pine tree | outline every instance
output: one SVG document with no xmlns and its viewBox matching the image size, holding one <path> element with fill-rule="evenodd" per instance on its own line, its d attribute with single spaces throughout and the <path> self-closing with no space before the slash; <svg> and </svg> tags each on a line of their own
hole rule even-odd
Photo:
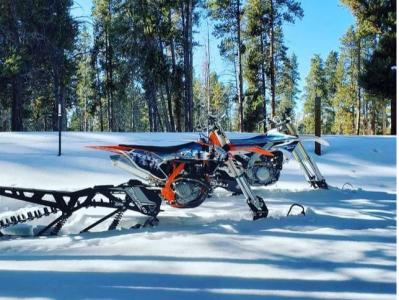
<svg viewBox="0 0 399 300">
<path fill-rule="evenodd" d="M 70 11 L 72 0 L 65 0 L 55 1 L 52 5 L 48 5 L 48 1 L 12 1 L 6 0 L 0 2 L 0 59 L 1 63 L 0 70 L 0 80 L 4 85 L 0 97 L 3 97 L 3 106 L 10 111 L 10 129 L 18 131 L 26 129 L 58 129 L 58 104 L 61 104 L 63 116 L 63 129 L 66 125 L 66 109 L 70 101 L 72 91 L 68 88 L 71 84 L 73 69 L 72 53 L 74 49 L 74 43 L 77 32 L 77 23 L 71 16 Z M 43 117 L 39 117 L 36 110 L 43 106 L 47 108 Z M 33 125 L 31 121 L 32 117 L 36 121 Z M 47 115 L 48 110 L 51 114 Z"/>
<path fill-rule="evenodd" d="M 115 85 L 114 78 L 115 57 L 114 54 L 114 42 L 115 37 L 113 29 L 116 0 L 94 0 L 93 5 L 94 33 L 94 51 L 93 49 L 94 60 L 97 60 L 102 70 L 104 70 L 104 75 L 101 79 L 102 89 L 107 101 L 107 110 L 108 130 L 112 131 L 116 130 L 116 122 L 114 96 Z"/>
<path fill-rule="evenodd" d="M 334 51 L 330 51 L 326 59 L 325 64 L 326 88 L 326 101 L 325 110 L 326 120 L 325 118 L 326 126 L 326 132 L 328 133 L 332 132 L 332 129 L 335 117 L 335 111 L 333 103 L 333 100 L 337 91 L 337 84 L 338 84 L 336 76 L 338 61 L 338 52 Z"/>
<path fill-rule="evenodd" d="M 283 65 L 280 78 L 276 89 L 279 96 L 277 114 L 281 116 L 281 115 L 287 111 L 287 108 L 291 113 L 291 117 L 294 117 L 294 110 L 298 97 L 299 91 L 298 87 L 299 79 L 298 65 L 297 58 L 294 53 L 289 59 L 285 59 Z"/>
<path fill-rule="evenodd" d="M 26 4 L 15 1 L 9 0 L 0 2 L 0 25 L 3 30 L 0 30 L 2 47 L 1 59 L 2 63 L 1 74 L 1 81 L 6 81 L 11 86 L 11 90 L 6 94 L 5 92 L 4 96 L 10 96 L 12 100 L 10 104 L 11 110 L 11 130 L 16 131 L 23 131 L 23 114 L 25 98 L 24 92 L 25 88 L 25 83 L 23 79 L 24 67 L 26 64 L 28 58 L 23 54 L 26 50 L 27 45 L 29 42 L 23 34 L 24 27 L 27 26 L 26 17 Z M 18 23 L 22 23 L 22 26 L 18 26 Z M 7 102 L 5 106 L 10 105 Z"/>
<path fill-rule="evenodd" d="M 360 68 L 360 59 L 359 36 L 352 25 L 341 40 L 342 45 L 341 50 L 339 70 L 337 70 L 337 79 L 340 83 L 334 103 L 336 108 L 338 106 L 335 118 L 335 123 L 340 124 L 333 127 L 340 133 L 349 134 L 355 134 L 360 132 L 361 99 L 361 93 L 359 84 Z M 340 100 L 343 103 L 339 103 Z"/>
<path fill-rule="evenodd" d="M 271 96 L 271 113 L 273 117 L 276 113 L 276 34 L 277 30 L 281 30 L 283 22 L 294 23 L 296 18 L 303 18 L 303 11 L 301 7 L 299 2 L 294 0 L 268 0 L 267 12 L 268 14 L 268 27 L 269 47 L 270 59 L 269 57 L 270 65 L 269 65 Z"/>
<path fill-rule="evenodd" d="M 242 0 L 208 0 L 208 8 L 210 16 L 215 22 L 214 35 L 222 40 L 219 45 L 221 55 L 227 58 L 231 61 L 235 63 L 235 69 L 237 73 L 237 93 L 238 105 L 239 127 L 240 131 L 244 131 L 244 106 L 243 83 L 243 72 L 242 61 L 243 53 L 245 48 L 243 44 L 242 35 L 242 25 L 241 25 L 243 13 L 242 8 Z"/>
<path fill-rule="evenodd" d="M 306 78 L 306 84 L 304 90 L 304 118 L 303 122 L 304 126 L 304 131 L 307 133 L 313 133 L 315 125 L 314 122 L 315 100 L 316 96 L 321 98 L 322 120 L 322 132 L 326 134 L 324 118 L 325 114 L 326 106 L 325 104 L 326 100 L 326 80 L 324 68 L 324 64 L 320 55 L 314 55 L 311 60 L 311 64 L 309 72 Z"/>
<path fill-rule="evenodd" d="M 285 98 L 283 105 L 288 106 L 287 99 L 284 90 L 282 81 L 287 81 L 288 71 L 290 63 L 286 53 L 287 49 L 284 43 L 284 37 L 282 27 L 284 22 L 294 23 L 296 18 L 301 18 L 303 15 L 303 11 L 298 1 L 252 0 L 248 0 L 245 7 L 246 17 L 246 51 L 245 62 L 246 78 L 248 82 L 246 113 L 246 125 L 249 130 L 253 130 L 266 118 L 268 111 L 267 105 L 269 96 L 271 107 L 270 111 L 272 116 L 282 112 L 278 104 Z M 266 124 L 264 121 L 264 130 L 266 130 Z M 268 97 L 268 89 L 271 93 Z"/>
<path fill-rule="evenodd" d="M 81 52 L 77 59 L 77 68 L 76 73 L 77 77 L 76 92 L 76 97 L 75 110 L 74 112 L 76 120 L 75 126 L 70 127 L 82 131 L 86 131 L 93 130 L 93 116 L 92 112 L 95 105 L 95 93 L 93 89 L 94 86 L 95 74 L 91 64 L 91 37 L 85 25 L 82 29 L 78 42 L 77 47 Z"/>
<path fill-rule="evenodd" d="M 258 130 L 258 124 L 262 124 L 262 120 L 266 119 L 266 107 L 265 92 L 266 86 L 262 85 L 266 83 L 262 79 L 263 72 L 262 74 L 262 55 L 257 47 L 258 43 L 250 42 L 246 50 L 245 65 L 244 79 L 245 78 L 247 83 L 246 96 L 245 115 L 244 130 L 249 132 Z"/>
<path fill-rule="evenodd" d="M 354 101 L 354 95 L 355 91 L 351 82 L 349 74 L 346 70 L 347 66 L 346 58 L 342 55 L 341 55 L 337 64 L 335 77 L 337 81 L 336 92 L 332 100 L 335 111 L 335 117 L 333 127 L 333 132 L 339 134 L 352 134 L 355 132 L 354 127 L 355 120 Z"/>
<path fill-rule="evenodd" d="M 392 69 L 396 64 L 396 1 L 390 0 L 371 1 L 355 0 L 340 0 L 351 9 L 357 20 L 361 36 L 373 36 L 377 39 L 377 44 L 373 52 L 367 60 L 364 67 L 360 82 L 361 86 L 365 88 L 369 94 L 376 96 L 380 99 L 381 103 L 385 103 L 385 99 L 390 99 L 391 115 L 391 134 L 396 135 L 396 72 Z"/>
<path fill-rule="evenodd" d="M 248 0 L 245 7 L 246 26 L 245 31 L 246 48 L 244 60 L 244 77 L 247 83 L 245 113 L 245 125 L 244 129 L 247 131 L 252 131 L 260 129 L 259 125 L 263 123 L 263 128 L 266 132 L 266 126 L 267 108 L 267 81 L 269 61 L 269 56 L 267 53 L 268 42 L 267 41 L 267 26 L 268 22 L 267 11 L 267 5 L 266 1 L 260 0 Z"/>
</svg>

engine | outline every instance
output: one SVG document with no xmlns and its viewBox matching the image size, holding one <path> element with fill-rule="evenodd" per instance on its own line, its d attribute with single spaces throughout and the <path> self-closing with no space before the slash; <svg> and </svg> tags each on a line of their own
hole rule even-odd
<svg viewBox="0 0 399 300">
<path fill-rule="evenodd" d="M 173 188 L 175 195 L 174 206 L 178 208 L 192 208 L 197 207 L 203 203 L 207 197 L 210 189 L 210 187 L 208 183 L 198 179 L 188 178 L 184 177 L 180 177 L 175 180 L 173 184 Z"/>
<path fill-rule="evenodd" d="M 180 208 L 193 208 L 198 206 L 202 204 L 208 196 L 211 189 L 207 174 L 212 174 L 217 166 L 214 162 L 208 160 L 206 164 L 201 161 L 194 161 L 189 162 L 185 161 L 185 167 L 183 173 L 178 176 L 173 182 L 172 187 L 175 194 L 175 207 Z"/>
<path fill-rule="evenodd" d="M 249 164 L 245 174 L 250 185 L 258 186 L 261 185 L 268 185 L 276 182 L 279 178 L 283 163 L 283 153 L 279 151 L 275 151 L 273 157 L 261 156 L 260 159 L 251 164 Z"/>
</svg>

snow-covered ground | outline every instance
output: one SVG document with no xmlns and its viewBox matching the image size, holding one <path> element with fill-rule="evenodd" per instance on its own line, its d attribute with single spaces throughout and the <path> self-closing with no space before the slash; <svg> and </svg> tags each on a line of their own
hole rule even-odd
<svg viewBox="0 0 399 300">
<path fill-rule="evenodd" d="M 106 211 L 88 210 L 76 216 L 64 227 L 64 236 L 41 238 L 0 239 L 0 299 L 272 299 L 356 299 L 363 300 L 396 299 L 396 137 L 336 137 L 326 137 L 332 146 L 323 149 L 323 155 L 315 159 L 331 188 L 327 190 L 314 190 L 308 187 L 296 162 L 292 160 L 285 166 L 280 180 L 275 186 L 255 189 L 266 201 L 270 211 L 270 218 L 253 222 L 242 196 L 233 196 L 220 189 L 198 209 L 180 210 L 164 206 L 165 211 L 160 214 L 160 225 L 154 228 L 68 235 L 81 224 L 103 215 Z M 130 175 L 112 166 L 107 153 L 88 149 L 84 145 L 129 143 L 158 144 L 175 144 L 197 138 L 197 134 L 135 134 L 67 133 L 63 135 L 63 157 L 57 157 L 57 135 L 52 133 L 0 133 L 0 185 L 71 190 L 102 184 L 119 184 L 128 180 Z M 0 218 L 21 207 L 21 203 L 0 197 Z M 291 202 L 299 202 L 307 207 L 307 216 L 284 217 Z M 128 226 L 143 220 L 141 216 L 130 214 L 123 219 L 122 225 Z"/>
</svg>

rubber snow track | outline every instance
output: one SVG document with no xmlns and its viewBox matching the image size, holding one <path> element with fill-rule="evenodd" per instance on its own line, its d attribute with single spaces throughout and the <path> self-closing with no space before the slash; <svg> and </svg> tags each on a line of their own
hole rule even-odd
<svg viewBox="0 0 399 300">
<path fill-rule="evenodd" d="M 198 209 L 179 210 L 163 205 L 164 211 L 159 215 L 160 225 L 154 228 L 134 230 L 120 230 L 69 235 L 107 213 L 107 209 L 89 209 L 73 217 L 65 226 L 59 237 L 11 239 L 0 239 L 0 299 L 219 299 L 395 299 L 396 287 L 396 139 L 391 137 L 326 137 L 331 145 L 316 160 L 331 189 L 327 190 L 314 190 L 308 187 L 295 161 L 286 164 L 279 182 L 272 187 L 255 189 L 268 203 L 271 218 L 253 222 L 243 198 L 219 190 Z M 50 133 L 0 133 L 0 185 L 72 190 L 102 184 L 119 184 L 128 180 L 130 175 L 112 167 L 107 153 L 85 149 L 85 145 L 124 143 L 162 144 L 171 145 L 197 138 L 196 134 L 100 134 L 70 133 L 64 134 L 63 157 L 57 157 L 57 135 Z M 0 197 L 0 217 L 7 216 L 12 211 L 29 209 L 23 204 Z M 307 209 L 307 216 L 284 217 L 291 202 L 302 203 Z M 122 220 L 121 225 L 127 228 L 145 219 L 134 213 L 128 213 Z M 30 233 L 33 226 L 20 226 L 11 230 L 15 233 Z M 349 182 L 343 191 L 340 187 Z"/>
</svg>

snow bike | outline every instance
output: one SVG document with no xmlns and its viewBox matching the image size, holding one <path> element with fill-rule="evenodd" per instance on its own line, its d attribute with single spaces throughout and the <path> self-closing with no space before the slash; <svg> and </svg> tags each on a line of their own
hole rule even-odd
<svg viewBox="0 0 399 300">
<path fill-rule="evenodd" d="M 136 180 L 154 188 L 159 188 L 161 197 L 173 207 L 178 208 L 193 208 L 201 205 L 215 186 L 219 186 L 220 169 L 236 182 L 246 199 L 248 205 L 252 211 L 254 220 L 268 216 L 268 209 L 263 199 L 253 193 L 247 180 L 244 175 L 245 171 L 236 159 L 235 153 L 242 152 L 252 152 L 267 156 L 274 156 L 272 153 L 256 145 L 232 147 L 226 135 L 216 124 L 212 132 L 212 143 L 208 143 L 202 140 L 195 141 L 173 146 L 129 145 L 124 144 L 111 146 L 90 146 L 91 148 L 118 153 L 110 157 L 114 165 L 128 171 Z"/>
<path fill-rule="evenodd" d="M 317 167 L 305 150 L 298 135 L 288 135 L 275 130 L 265 135 L 260 135 L 250 139 L 238 139 L 230 141 L 218 122 L 219 117 L 209 116 L 208 122 L 210 126 L 207 135 L 195 141 L 173 146 L 132 145 L 124 144 L 109 146 L 90 146 L 95 149 L 118 153 L 110 157 L 114 165 L 128 171 L 137 180 L 147 185 L 159 188 L 161 197 L 167 201 L 174 208 L 192 208 L 200 206 L 214 187 L 223 187 L 235 193 L 243 193 L 249 206 L 252 211 L 254 220 L 268 216 L 268 210 L 264 200 L 252 192 L 251 185 L 267 185 L 278 181 L 283 161 L 283 151 L 292 152 L 300 163 L 309 182 L 315 187 L 328 188 Z M 289 130 L 294 131 L 289 119 L 285 117 L 284 121 L 273 124 L 277 127 L 285 126 Z M 301 206 L 296 203 L 292 206 Z"/>
</svg>

